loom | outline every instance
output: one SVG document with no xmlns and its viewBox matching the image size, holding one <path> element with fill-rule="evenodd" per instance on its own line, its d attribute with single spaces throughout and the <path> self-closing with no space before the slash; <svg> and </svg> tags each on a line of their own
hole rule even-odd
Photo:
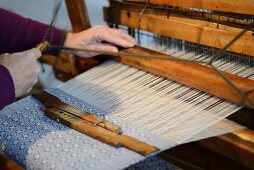
<svg viewBox="0 0 254 170">
<path fill-rule="evenodd" d="M 202 3 L 195 1 L 185 2 L 187 1 L 137 1 L 133 1 L 111 2 L 110 7 L 104 9 L 104 19 L 114 26 L 119 27 L 122 25 L 127 27 L 130 34 L 135 35 L 141 44 L 148 48 L 182 58 L 187 58 L 205 61 L 217 53 L 223 47 L 249 24 L 253 21 L 253 10 L 248 11 L 254 2 L 237 2 L 233 1 L 229 2 L 221 1 L 202 1 Z M 237 74 L 250 79 L 253 72 L 253 62 L 252 57 L 254 53 L 248 50 L 253 48 L 253 28 L 244 34 L 245 38 L 241 38 L 234 43 L 228 50 L 221 55 L 221 65 L 218 63 L 220 69 L 233 74 Z M 235 143 L 236 138 L 233 139 L 233 135 L 229 135 L 236 147 L 231 147 L 230 142 L 225 145 L 225 136 L 197 142 L 202 146 L 233 160 L 243 165 L 247 162 L 238 159 L 245 151 L 240 151 L 238 156 L 230 156 L 227 152 L 232 152 L 236 155 L 235 150 L 239 150 L 239 144 L 246 142 L 241 140 Z M 250 128 L 253 127 L 250 122 L 253 110 L 247 110 L 245 113 L 238 113 L 238 117 L 234 120 L 243 123 L 243 117 L 248 117 L 247 123 L 244 124 Z M 151 70 L 145 66 L 141 66 L 131 62 L 131 60 L 125 62 L 125 59 L 121 59 L 124 63 L 136 67 L 147 70 L 160 75 L 165 76 L 164 72 L 160 70 L 159 73 L 153 70 L 159 69 L 155 66 L 151 65 Z M 250 76 L 243 76 L 244 72 L 250 69 Z M 187 71 L 191 70 L 183 64 L 182 67 Z M 190 100 L 195 99 L 190 97 L 192 95 L 187 93 Z M 236 5 L 245 6 L 236 9 Z M 209 74 L 201 76 L 209 78 Z M 248 136 L 253 136 L 251 130 Z M 150 43 L 146 36 L 150 37 Z M 239 66 L 239 72 L 235 69 Z M 178 70 L 174 68 L 176 75 Z M 230 63 L 233 64 L 230 70 Z M 146 39 L 142 43 L 142 38 Z M 192 78 L 197 80 L 197 76 Z M 219 138 L 224 138 L 221 142 Z M 249 149 L 254 147 L 249 145 Z M 169 67 L 168 70 L 173 71 Z M 162 67 L 167 66 L 162 64 Z"/>
<path fill-rule="evenodd" d="M 105 56 L 110 59 L 95 67 L 93 67 L 102 61 L 94 60 L 77 60 L 64 55 L 56 68 L 62 72 L 68 72 L 68 76 L 76 76 L 79 72 L 88 68 L 91 69 L 70 80 L 57 90 L 47 90 L 51 93 L 59 97 L 67 103 L 83 109 L 90 108 L 90 112 L 104 117 L 108 120 L 120 125 L 124 132 L 143 141 L 153 145 L 163 150 L 160 157 L 183 168 L 202 169 L 211 169 L 220 167 L 233 169 L 244 168 L 253 168 L 253 121 L 253 105 L 248 100 L 252 101 L 253 97 L 254 80 L 253 58 L 254 54 L 253 49 L 254 44 L 253 27 L 251 27 L 225 51 L 216 58 L 212 66 L 207 65 L 215 55 L 242 31 L 253 22 L 254 8 L 254 1 L 212 1 L 208 0 L 201 2 L 195 0 L 189 1 L 165 1 L 127 0 L 125 1 L 110 1 L 109 7 L 103 7 L 104 19 L 110 26 L 126 31 L 137 39 L 141 47 L 121 50 L 120 56 Z M 89 19 L 84 20 L 87 16 L 84 1 L 66 1 L 74 32 L 89 27 Z M 121 149 L 136 161 L 127 160 L 119 163 L 117 168 L 124 168 L 128 165 L 145 158 Z M 225 75 L 242 91 L 245 97 L 241 97 L 216 71 Z M 78 105 L 79 100 L 85 103 L 90 107 Z M 108 167 L 115 168 L 113 162 L 108 161 Z M 68 58 L 68 65 L 61 63 Z M 47 63 L 56 63 L 44 58 Z M 173 56 L 174 60 L 168 60 L 169 56 Z M 57 77 L 63 77 L 62 73 Z"/>
</svg>

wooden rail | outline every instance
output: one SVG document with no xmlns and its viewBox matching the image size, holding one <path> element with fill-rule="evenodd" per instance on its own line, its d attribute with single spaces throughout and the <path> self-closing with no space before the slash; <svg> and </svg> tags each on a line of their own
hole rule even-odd
<svg viewBox="0 0 254 170">
<path fill-rule="evenodd" d="M 211 151 L 208 147 L 208 149 L 201 146 L 196 143 L 190 143 L 182 145 L 181 145 L 165 151 L 158 155 L 161 158 L 169 162 L 174 164 L 182 169 L 195 170 L 233 170 L 246 169 L 247 167 L 242 165 L 240 161 L 235 161 L 221 155 L 221 154 Z"/>
<path fill-rule="evenodd" d="M 140 12 L 130 10 L 122 9 L 118 6 L 117 8 L 104 8 L 104 17 L 105 21 L 117 23 L 129 27 L 139 29 L 151 32 L 170 37 L 188 41 L 200 44 L 218 48 L 222 48 L 234 38 L 242 29 L 210 22 L 201 20 L 180 17 L 172 16 L 163 16 L 151 14 L 145 12 L 142 16 L 141 20 L 139 20 L 140 16 Z M 228 47 L 228 51 L 254 56 L 254 34 L 252 31 L 248 31 L 229 48 Z"/>
<path fill-rule="evenodd" d="M 254 0 L 149 0 L 149 1 L 149 3 L 156 5 L 166 5 L 179 7 L 196 8 L 212 10 L 225 12 L 229 12 L 245 14 L 254 15 Z M 147 3 L 148 1 L 148 0 L 125 0 L 129 2 L 134 2 Z"/>
<path fill-rule="evenodd" d="M 220 154 L 221 155 L 231 159 L 231 160 L 244 166 L 247 168 L 252 169 L 254 168 L 254 163 L 253 165 L 254 159 L 254 133 L 253 131 L 248 129 L 244 129 L 239 131 L 224 135 L 207 139 L 196 142 L 201 146 Z"/>
<path fill-rule="evenodd" d="M 198 64 L 189 62 L 175 61 L 157 59 L 145 58 L 131 57 L 126 54 L 146 55 L 164 58 L 174 58 L 174 57 L 164 54 L 143 48 L 139 47 L 133 48 L 122 50 L 123 54 L 119 57 L 113 57 L 111 58 L 120 62 L 134 67 L 146 71 L 150 72 L 156 75 L 162 76 L 175 81 L 179 82 L 183 84 L 200 90 L 236 103 L 248 106 L 254 109 L 254 106 L 249 103 L 245 101 L 243 102 L 242 98 L 216 73 L 212 68 Z M 250 100 L 254 101 L 254 81 L 240 77 L 239 76 L 223 72 L 224 76 L 228 78 L 241 92 L 248 96 Z"/>
</svg>

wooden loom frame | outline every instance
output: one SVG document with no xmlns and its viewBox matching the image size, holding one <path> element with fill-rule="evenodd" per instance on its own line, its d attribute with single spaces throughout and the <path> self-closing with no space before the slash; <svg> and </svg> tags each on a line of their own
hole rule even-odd
<svg viewBox="0 0 254 170">
<path fill-rule="evenodd" d="M 203 152 L 204 147 L 205 148 L 228 158 L 233 161 L 228 161 L 228 163 L 234 163 L 234 161 L 238 163 L 245 167 L 249 167 L 249 168 L 253 167 L 252 163 L 254 160 L 253 156 L 254 154 L 254 142 L 253 135 L 254 137 L 254 132 L 248 129 L 244 130 L 234 133 L 228 134 L 199 141 L 194 144 L 195 146 L 193 147 L 193 144 L 188 144 L 183 146 L 179 146 L 175 149 L 170 149 L 172 150 L 166 151 L 160 155 L 162 158 L 171 160 L 171 161 L 184 167 L 191 168 L 191 166 L 185 163 L 180 160 L 179 159 L 186 159 L 186 158 L 179 156 L 179 153 L 188 153 L 189 151 L 193 151 L 194 147 L 195 152 L 196 145 L 198 145 L 199 150 L 203 150 L 199 152 Z M 85 7 L 84 1 L 80 0 L 76 0 L 74 1 L 70 0 L 66 0 L 66 3 L 73 27 L 73 31 L 80 31 L 86 29 L 90 27 L 89 20 Z M 194 161 L 194 163 L 199 164 L 198 166 L 205 168 L 219 168 L 211 166 L 205 167 L 203 166 L 204 160 L 199 163 Z M 193 158 L 191 158 L 187 161 L 193 161 L 193 159 L 197 159 L 201 160 L 202 159 L 197 157 L 198 153 L 192 153 Z M 152 2 L 167 3 L 172 1 L 151 1 Z M 210 161 L 205 162 L 206 166 L 215 159 L 210 158 Z M 183 23 L 188 23 L 188 20 L 182 20 L 178 19 Z M 72 58 L 67 58 L 68 62 L 74 62 Z M 71 68 L 67 68 L 67 71 L 72 69 L 76 66 L 73 64 Z M 231 8 L 225 8 L 226 12 L 229 12 Z M 55 62 L 51 60 L 46 60 L 51 64 Z M 172 159 L 172 155 L 177 157 L 178 159 Z M 199 7 L 205 8 L 205 6 L 194 6 L 191 7 Z M 215 25 L 210 25 L 211 29 L 213 29 Z M 141 2 L 143 0 L 131 0 L 133 1 L 137 1 Z M 253 14 L 250 10 L 247 14 Z M 214 34 L 219 33 L 216 29 Z M 212 1 L 207 0 L 208 4 Z M 181 6 L 181 0 L 178 5 Z M 241 13 L 243 11 L 235 11 Z M 252 38 L 250 33 L 248 36 Z M 214 1 L 219 3 L 219 1 L 217 0 Z M 77 71 L 74 75 L 79 73 Z M 196 2 L 195 0 L 190 2 Z M 229 166 L 232 168 L 235 166 Z M 227 31 L 229 30 L 224 27 Z M 249 54 L 254 54 L 252 52 Z"/>
<path fill-rule="evenodd" d="M 209 42 L 213 44 L 211 45 L 216 47 L 221 48 L 226 44 L 218 40 L 225 32 L 228 37 L 224 37 L 228 40 L 233 38 L 240 29 L 227 26 L 223 25 L 214 24 L 210 22 L 205 21 L 182 18 L 172 17 L 172 22 L 168 22 L 161 16 L 157 14 L 157 18 L 153 18 L 148 13 L 149 20 L 150 23 L 137 25 L 131 20 L 127 17 L 134 14 L 128 11 L 124 14 L 114 13 L 114 16 L 118 16 L 125 17 L 125 19 L 122 19 L 123 25 L 129 26 L 133 28 L 145 28 L 145 30 L 160 33 L 168 36 L 170 35 L 176 38 L 181 38 L 185 40 L 191 40 L 196 43 L 205 42 L 200 44 L 206 45 L 206 39 L 202 41 L 198 36 L 201 32 L 202 33 L 208 34 L 212 32 L 212 35 L 216 35 L 214 39 L 212 38 Z M 247 129 L 236 132 L 195 142 L 196 144 L 216 153 L 236 162 L 244 167 L 253 168 L 252 162 L 254 161 L 254 131 Z M 169 26 L 172 24 L 188 25 L 184 28 L 191 28 L 195 32 L 197 37 L 181 37 L 181 32 L 177 32 L 177 30 L 171 30 L 173 33 L 163 30 L 160 32 L 161 28 L 157 28 L 153 29 L 155 24 L 160 22 Z M 240 44 L 246 44 L 246 40 L 251 42 L 248 44 L 253 45 L 254 39 L 253 32 L 247 32 L 239 42 L 228 50 L 249 55 L 254 55 L 254 47 L 249 51 L 238 47 L 243 45 Z M 176 152 L 171 152 L 172 148 L 171 150 L 164 152 L 163 158 L 170 157 L 171 154 Z M 138 15 L 133 15 L 136 20 L 140 19 Z M 254 11 L 247 11 L 247 14 L 254 14 Z M 221 11 L 229 12 L 224 7 Z M 220 0 L 215 0 L 214 3 L 220 3 Z M 204 7 L 202 6 L 191 6 L 198 8 Z M 143 20 L 144 14 L 143 14 L 141 22 L 147 22 Z M 179 151 L 183 154 L 185 149 L 181 150 Z M 180 3 L 180 2 L 184 3 L 187 1 L 176 1 Z M 163 1 L 167 3 L 173 1 Z M 108 15 L 104 15 L 106 20 Z M 254 5 L 254 1 L 252 0 L 252 5 Z M 116 23 L 121 25 L 121 22 Z M 159 1 L 152 1 L 155 2 L 161 2 Z M 249 3 L 243 3 L 245 5 Z M 232 10 L 232 7 L 228 8 Z M 241 11 L 235 11 L 241 13 Z M 176 148 L 182 148 L 180 146 Z M 193 26 L 193 21 L 195 21 L 194 24 Z M 106 13 L 104 9 L 104 14 Z"/>
<path fill-rule="evenodd" d="M 126 1 L 133 2 L 146 3 L 148 2 L 155 5 L 163 5 L 180 7 L 193 8 L 203 9 L 220 11 L 225 12 L 230 12 L 234 11 L 234 13 L 246 14 L 250 15 L 254 15 L 254 0 L 229 0 L 231 1 L 225 0 L 187 0 L 189 1 L 181 0 L 128 0 Z"/>
<path fill-rule="evenodd" d="M 229 167 L 229 166 L 220 164 L 218 166 L 214 165 L 209 167 L 209 163 L 210 164 L 217 160 L 211 157 L 205 161 L 201 159 L 199 153 L 192 153 L 192 156 L 187 159 L 180 156 L 179 157 L 179 153 L 183 153 L 191 151 L 197 147 L 200 152 L 211 152 L 212 156 L 215 153 L 222 156 L 229 160 L 228 163 L 234 163 L 237 168 L 240 163 L 240 166 L 249 168 L 253 167 L 252 163 L 254 162 L 254 131 L 247 129 L 224 135 L 203 140 L 199 141 L 194 144 L 187 144 L 183 146 L 179 146 L 175 148 L 169 150 L 160 155 L 164 159 L 172 161 L 175 163 L 184 167 L 191 168 L 188 164 L 182 162 L 181 160 L 185 159 L 193 163 L 193 160 L 198 159 L 202 162 L 194 161 L 197 165 L 204 168 L 204 165 L 201 165 L 205 162 L 206 167 L 212 169 L 219 166 L 225 167 Z M 79 18 L 79 20 L 84 20 L 84 14 L 78 13 L 74 10 L 75 11 L 69 11 L 70 18 Z M 224 27 L 220 24 L 220 28 L 225 29 L 224 31 L 233 31 L 232 37 L 238 30 L 236 29 L 228 30 L 228 27 Z M 68 5 L 75 5 L 75 3 L 82 3 L 81 0 L 74 0 L 76 2 Z M 253 38 L 250 32 L 245 35 L 250 37 L 248 38 Z M 215 25 L 210 24 L 211 29 L 214 29 Z M 177 157 L 177 159 L 171 159 L 172 155 Z M 250 53 L 248 52 L 245 54 L 254 54 L 252 50 Z M 201 22 L 201 24 L 209 24 L 207 23 Z M 219 0 L 213 1 L 219 3 Z M 248 14 L 253 14 L 252 12 L 248 12 Z M 183 19 L 182 21 L 186 21 L 188 24 L 187 20 Z M 216 29 L 214 33 L 217 33 Z M 240 52 L 237 49 L 236 52 Z M 230 166 L 230 167 L 234 167 L 234 165 Z M 156 2 L 161 2 L 159 1 L 153 1 Z M 227 10 L 232 9 L 231 7 Z M 252 2 L 254 0 L 249 0 Z M 163 2 L 168 2 L 167 0 Z M 82 24 L 80 27 L 82 28 Z M 241 13 L 241 11 L 238 12 Z M 74 23 L 74 21 L 71 22 Z M 201 156 L 204 157 L 204 155 Z M 197 6 L 200 7 L 202 6 Z"/>
</svg>

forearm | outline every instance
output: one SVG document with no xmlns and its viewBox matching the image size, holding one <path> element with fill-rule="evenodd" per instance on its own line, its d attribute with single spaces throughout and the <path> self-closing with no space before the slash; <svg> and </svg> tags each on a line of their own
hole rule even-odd
<svg viewBox="0 0 254 170">
<path fill-rule="evenodd" d="M 30 19 L 25 18 L 0 8 L 0 53 L 9 53 L 18 52 L 26 50 L 33 48 L 42 41 L 45 34 L 49 26 Z M 46 40 L 50 41 L 51 41 L 51 43 L 57 45 L 62 45 L 65 35 L 64 31 L 61 30 L 56 28 L 52 28 L 53 37 L 52 42 L 51 40 L 51 34 L 47 34 Z M 47 53 L 55 55 L 58 51 L 50 49 Z"/>
<path fill-rule="evenodd" d="M 15 98 L 15 93 L 14 84 L 11 76 L 9 72 L 4 66 L 0 65 L 0 110 L 5 106 L 14 102 Z"/>
</svg>

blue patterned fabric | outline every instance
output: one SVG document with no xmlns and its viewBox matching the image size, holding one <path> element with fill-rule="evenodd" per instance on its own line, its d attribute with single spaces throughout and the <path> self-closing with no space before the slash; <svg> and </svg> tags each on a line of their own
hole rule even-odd
<svg viewBox="0 0 254 170">
<path fill-rule="evenodd" d="M 127 170 L 180 170 L 179 168 L 172 164 L 171 164 L 168 162 L 159 158 L 160 157 L 155 156 L 147 159 L 146 159 L 143 161 L 134 165 L 133 165 L 128 168 L 125 169 Z"/>
<path fill-rule="evenodd" d="M 121 169 L 129 166 L 144 159 L 144 157 L 136 153 L 124 148 L 117 149 L 80 133 L 65 126 L 43 115 L 43 105 L 32 97 L 27 97 L 3 109 L 0 113 L 0 145 L 5 154 L 27 169 Z M 47 91 L 59 97 L 64 102 L 74 106 L 82 110 L 90 112 L 99 116 L 107 115 L 110 114 L 93 106 L 71 96 L 58 89 L 48 89 Z M 125 131 L 142 140 L 153 144 L 158 147 L 163 145 L 162 143 L 158 143 L 160 140 L 146 132 L 131 127 L 123 122 L 117 122 Z M 106 161 L 109 165 L 103 165 Z M 118 120 L 112 120 L 113 122 Z"/>
<path fill-rule="evenodd" d="M 26 156 L 29 148 L 32 144 L 43 136 L 50 132 L 54 131 L 65 130 L 69 129 L 69 128 L 43 115 L 42 108 L 43 110 L 43 105 L 32 97 L 28 97 L 9 106 L 1 111 L 0 124 L 0 130 L 1 128 L 0 137 L 0 141 L 3 141 L 2 145 L 6 148 L 5 153 L 12 159 L 16 161 L 21 165 L 25 165 L 26 160 Z M 87 111 L 100 116 L 107 114 L 100 110 L 69 95 L 58 89 L 49 89 L 46 91 L 60 98 L 64 102 L 77 107 L 82 110 Z"/>
<path fill-rule="evenodd" d="M 16 161 L 20 164 L 24 166 L 26 162 L 26 156 L 29 148 L 32 144 L 43 136 L 52 131 L 65 130 L 68 128 L 43 115 L 42 108 L 42 106 L 31 97 L 28 97 L 15 103 L 2 110 L 0 114 L 0 141 L 2 141 L 3 148 L 5 153 L 12 159 Z"/>
</svg>

